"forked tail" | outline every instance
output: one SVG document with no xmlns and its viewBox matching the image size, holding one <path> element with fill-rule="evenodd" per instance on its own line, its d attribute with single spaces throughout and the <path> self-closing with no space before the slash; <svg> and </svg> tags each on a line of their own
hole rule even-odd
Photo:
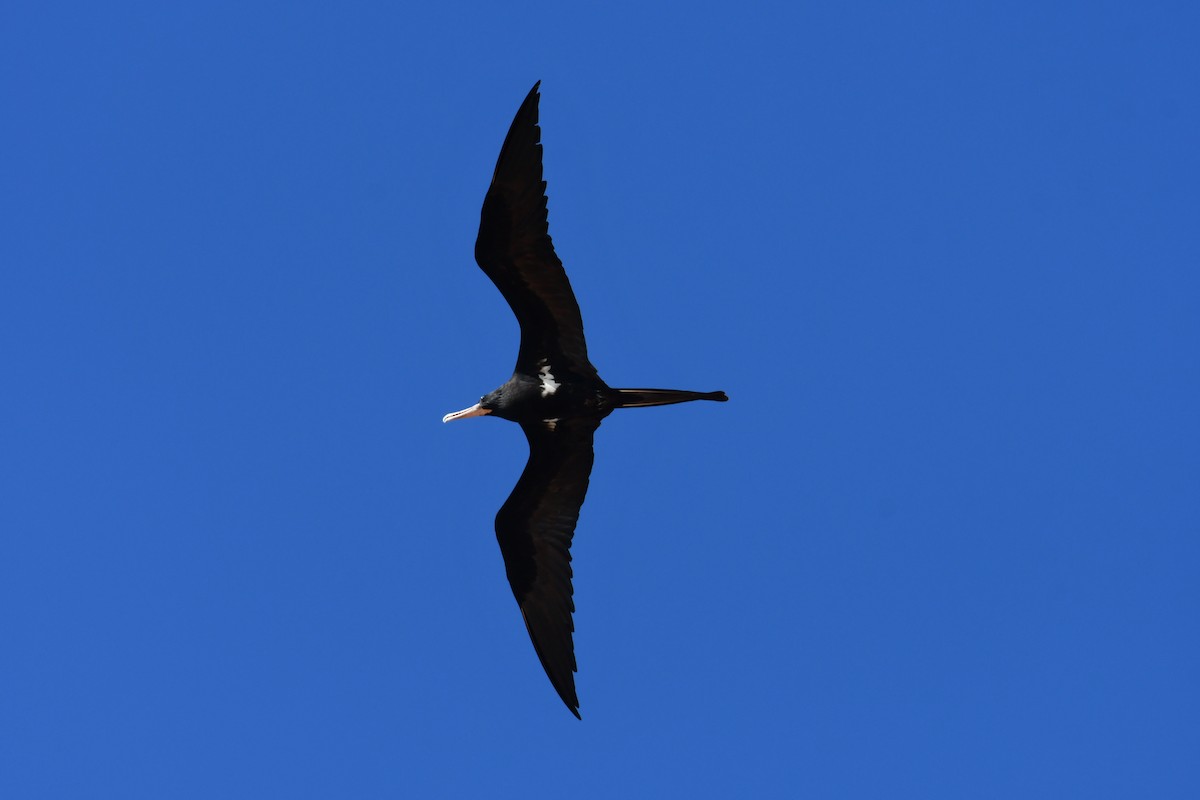
<svg viewBox="0 0 1200 800">
<path fill-rule="evenodd" d="M 673 404 L 697 400 L 706 400 L 724 402 L 729 399 L 723 391 L 709 392 L 698 392 L 682 390 L 650 389 L 639 389 L 613 389 L 611 399 L 614 408 L 643 407 Z"/>
</svg>

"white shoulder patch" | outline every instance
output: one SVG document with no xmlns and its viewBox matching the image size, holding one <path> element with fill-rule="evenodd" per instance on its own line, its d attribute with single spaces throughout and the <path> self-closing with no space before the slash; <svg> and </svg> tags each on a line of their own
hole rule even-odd
<svg viewBox="0 0 1200 800">
<path fill-rule="evenodd" d="M 551 373 L 549 364 L 544 364 L 539 371 L 539 376 L 541 380 L 541 392 L 543 398 L 554 394 L 560 385 Z"/>
</svg>

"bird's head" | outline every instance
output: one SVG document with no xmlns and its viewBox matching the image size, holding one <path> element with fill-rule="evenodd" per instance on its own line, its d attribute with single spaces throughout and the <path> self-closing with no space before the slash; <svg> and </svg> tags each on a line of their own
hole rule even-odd
<svg viewBox="0 0 1200 800">
<path fill-rule="evenodd" d="M 518 421 L 528 409 L 531 401 L 538 393 L 529 379 L 514 375 L 509 381 L 482 397 L 478 403 L 468 408 L 443 416 L 443 422 L 475 416 L 492 415 L 508 420 Z"/>
<path fill-rule="evenodd" d="M 447 414 L 442 418 L 444 423 L 454 420 L 491 414 L 495 404 L 489 405 L 488 400 L 496 393 L 483 396 L 478 403 L 459 411 Z"/>
<path fill-rule="evenodd" d="M 510 406 L 509 395 L 511 393 L 510 382 L 483 396 L 478 403 L 468 408 L 443 416 L 443 423 L 464 418 L 494 414 L 505 418 L 504 409 Z"/>
</svg>

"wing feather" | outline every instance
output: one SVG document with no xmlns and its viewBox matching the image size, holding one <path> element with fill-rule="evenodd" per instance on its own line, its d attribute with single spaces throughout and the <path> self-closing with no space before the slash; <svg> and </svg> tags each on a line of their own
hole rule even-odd
<svg viewBox="0 0 1200 800">
<path fill-rule="evenodd" d="M 582 377 L 595 377 L 596 371 L 588 360 L 580 309 L 548 232 L 547 206 L 538 120 L 539 84 L 535 84 L 516 114 L 499 155 L 493 179 L 484 200 L 475 251 L 476 261 L 501 292 L 521 325 L 521 340 L 516 371 L 536 375 L 540 364 L 551 363 L 558 369 L 568 369 Z"/>
<path fill-rule="evenodd" d="M 541 422 L 522 425 L 529 443 L 530 455 L 520 480 L 496 516 L 496 532 L 505 564 L 507 575 L 538 657 L 561 699 L 578 718 L 579 714 L 573 674 L 576 670 L 573 646 L 573 593 L 570 548 L 579 513 L 586 494 L 593 461 L 593 435 L 600 422 L 595 419 L 564 420 L 551 427 Z"/>
</svg>

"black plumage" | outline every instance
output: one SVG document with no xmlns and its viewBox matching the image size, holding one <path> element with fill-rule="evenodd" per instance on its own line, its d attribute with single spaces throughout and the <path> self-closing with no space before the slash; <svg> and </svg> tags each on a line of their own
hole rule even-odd
<svg viewBox="0 0 1200 800">
<path fill-rule="evenodd" d="M 443 421 L 488 414 L 520 423 L 528 441 L 531 454 L 519 481 L 495 518 L 495 526 L 509 581 L 542 665 L 560 697 L 575 716 L 579 715 L 573 675 L 576 669 L 573 647 L 573 598 L 570 546 L 593 464 L 593 436 L 601 421 L 616 408 L 671 404 L 696 400 L 727 401 L 724 392 L 609 388 L 588 359 L 580 311 L 569 282 L 549 236 L 538 117 L 539 84 L 535 84 L 518 111 L 502 147 L 491 184 L 484 199 L 475 251 L 476 261 L 508 302 L 520 325 L 521 341 L 513 377 L 474 406 L 445 416 Z"/>
</svg>

